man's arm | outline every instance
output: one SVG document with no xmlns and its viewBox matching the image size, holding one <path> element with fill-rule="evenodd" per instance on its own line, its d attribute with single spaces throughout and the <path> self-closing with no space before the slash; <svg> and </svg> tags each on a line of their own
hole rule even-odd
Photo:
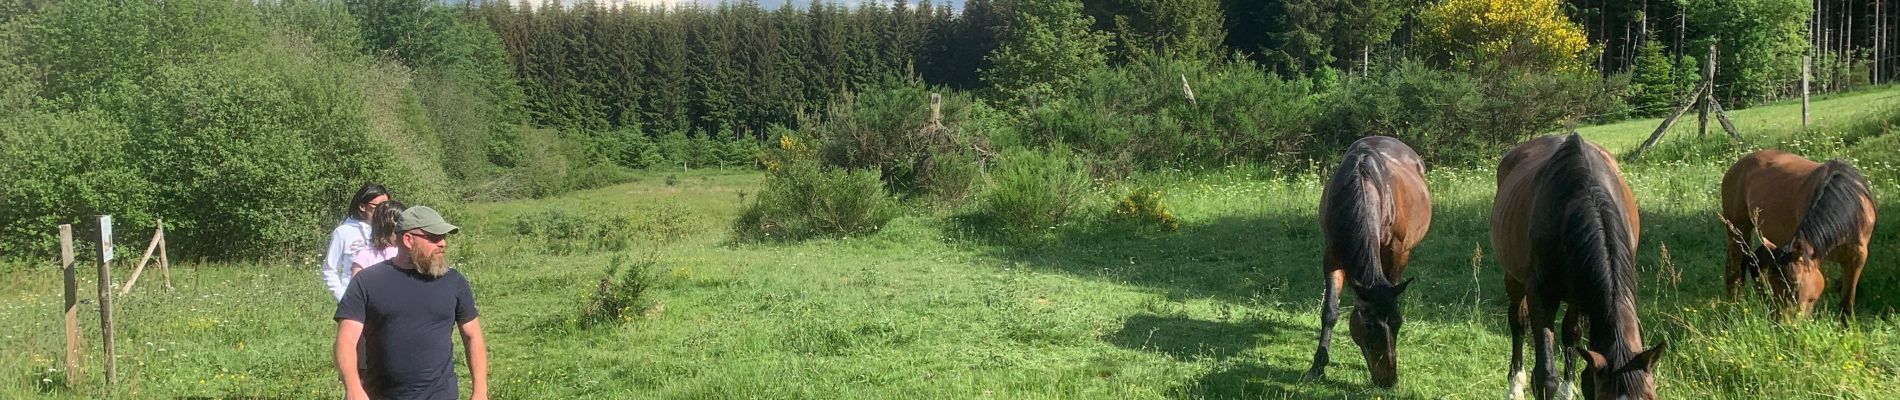
<svg viewBox="0 0 1900 400">
<path fill-rule="evenodd" d="M 346 390 L 346 399 L 353 400 L 361 399 L 365 400 L 369 398 L 364 388 L 357 368 L 358 360 L 357 346 L 364 326 L 362 322 L 342 318 L 339 322 L 339 328 L 334 350 L 336 366 Z"/>
<path fill-rule="evenodd" d="M 479 317 L 460 324 L 459 326 L 471 375 L 471 400 L 487 399 L 488 383 L 487 379 L 488 361 L 484 337 L 479 322 Z"/>
</svg>

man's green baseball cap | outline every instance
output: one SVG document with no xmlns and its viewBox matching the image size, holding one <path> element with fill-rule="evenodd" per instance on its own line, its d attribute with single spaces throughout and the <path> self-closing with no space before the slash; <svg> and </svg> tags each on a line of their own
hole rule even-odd
<svg viewBox="0 0 1900 400">
<path fill-rule="evenodd" d="M 459 231 L 459 227 L 449 223 L 435 210 L 426 206 L 414 206 L 406 209 L 400 216 L 398 231 L 408 231 L 414 229 L 421 229 L 428 233 L 436 235 L 446 235 Z"/>
</svg>

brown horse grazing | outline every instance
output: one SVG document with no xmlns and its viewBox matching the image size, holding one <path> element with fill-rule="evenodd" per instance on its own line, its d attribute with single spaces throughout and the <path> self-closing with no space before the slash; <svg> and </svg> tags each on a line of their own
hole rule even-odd
<svg viewBox="0 0 1900 400">
<path fill-rule="evenodd" d="M 1403 321 L 1398 300 L 1410 281 L 1396 284 L 1407 263 L 1411 249 L 1421 241 L 1430 226 L 1431 206 L 1424 178 L 1423 162 L 1417 153 L 1397 139 L 1380 136 L 1361 138 L 1349 146 L 1325 187 L 1319 206 L 1319 220 L 1325 241 L 1322 266 L 1324 279 L 1322 317 L 1319 344 L 1306 378 L 1321 379 L 1329 360 L 1328 351 L 1333 327 L 1338 319 L 1338 301 L 1342 284 L 1349 282 L 1355 293 L 1355 303 L 1349 324 L 1350 335 L 1365 357 L 1373 384 L 1383 387 L 1395 386 L 1397 379 L 1396 340 Z"/>
<path fill-rule="evenodd" d="M 1834 260 L 1842 266 L 1842 324 L 1852 317 L 1858 279 L 1865 263 L 1875 221 L 1875 204 L 1869 192 L 1866 179 L 1852 166 L 1839 160 L 1817 163 L 1790 153 L 1774 150 L 1763 150 L 1746 155 L 1728 170 L 1723 179 L 1723 217 L 1735 227 L 1728 233 L 1727 292 L 1733 297 L 1745 279 L 1752 280 L 1765 269 L 1767 282 L 1779 305 L 1774 312 L 1778 318 L 1789 307 L 1801 317 L 1807 317 L 1825 288 L 1825 279 L 1819 268 L 1823 260 Z M 1749 253 L 1747 235 L 1758 228 L 1761 246 Z M 1770 264 L 1766 269 L 1758 263 L 1766 259 Z"/>
<path fill-rule="evenodd" d="M 1602 148 L 1573 135 L 1540 137 L 1516 146 L 1501 159 L 1490 234 L 1496 255 L 1505 272 L 1512 343 L 1509 396 L 1519 398 L 1526 383 L 1521 361 L 1525 327 L 1533 329 L 1535 396 L 1544 400 L 1569 390 L 1560 383 L 1571 375 L 1574 355 L 1588 356 L 1581 387 L 1589 398 L 1655 398 L 1651 373 L 1659 356 L 1666 350 L 1666 342 L 1642 352 L 1634 273 L 1634 258 L 1639 236 L 1638 210 L 1615 160 Z M 1554 375 L 1553 324 L 1559 305 L 1569 304 L 1563 327 L 1565 349 L 1576 348 L 1576 353 L 1565 351 L 1563 376 Z M 1589 326 L 1587 349 L 1575 347 L 1580 324 Z"/>
</svg>

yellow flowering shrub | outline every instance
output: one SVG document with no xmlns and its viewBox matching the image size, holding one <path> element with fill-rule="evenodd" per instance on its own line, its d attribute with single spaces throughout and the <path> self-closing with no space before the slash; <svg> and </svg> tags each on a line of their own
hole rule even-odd
<svg viewBox="0 0 1900 400">
<path fill-rule="evenodd" d="M 1445 0 L 1427 8 L 1420 16 L 1422 30 L 1419 45 L 1435 57 L 1447 57 L 1454 62 L 1466 65 L 1495 62 L 1506 68 L 1565 71 L 1577 71 L 1585 68 L 1592 48 L 1581 27 L 1567 18 L 1559 9 L 1560 0 Z"/>
<path fill-rule="evenodd" d="M 1159 191 L 1143 188 L 1137 188 L 1129 194 L 1116 203 L 1111 212 L 1111 220 L 1139 225 L 1152 226 L 1166 232 L 1174 232 L 1179 230 L 1180 221 L 1167 207 L 1163 202 L 1162 195 Z"/>
</svg>

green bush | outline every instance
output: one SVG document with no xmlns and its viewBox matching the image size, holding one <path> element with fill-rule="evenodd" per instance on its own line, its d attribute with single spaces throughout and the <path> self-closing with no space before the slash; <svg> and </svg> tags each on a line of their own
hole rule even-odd
<svg viewBox="0 0 1900 400">
<path fill-rule="evenodd" d="M 1064 142 L 1101 160 L 1131 162 L 1131 167 L 1192 166 L 1216 166 L 1267 160 L 1295 151 L 1306 139 L 1317 110 L 1306 81 L 1280 79 L 1241 59 L 1219 67 L 1165 58 L 1146 58 L 1128 66 L 1099 68 L 1083 72 L 1075 89 L 1066 96 L 1031 111 L 1022 123 L 1021 137 L 1038 146 Z M 1189 103 L 1183 85 L 1184 78 L 1193 91 L 1196 101 Z"/>
<path fill-rule="evenodd" d="M 570 171 L 570 164 L 562 148 L 562 140 L 559 134 L 551 130 L 534 128 L 522 128 L 521 133 L 523 145 L 522 165 L 520 175 L 527 195 L 535 197 L 544 197 L 564 192 L 569 189 L 568 175 Z"/>
<path fill-rule="evenodd" d="M 808 123 L 807 133 L 819 143 L 816 151 L 826 165 L 852 169 L 874 169 L 882 175 L 885 185 L 893 192 L 907 197 L 928 196 L 955 198 L 967 195 L 982 152 L 986 152 L 989 146 L 982 132 L 964 123 L 972 118 L 967 110 L 976 100 L 964 94 L 910 84 L 891 86 L 848 95 L 828 108 L 821 120 Z M 930 125 L 930 96 L 933 91 L 942 92 L 941 126 Z"/>
<path fill-rule="evenodd" d="M 515 222 L 515 233 L 536 240 L 548 254 L 571 254 L 588 251 L 617 251 L 627 248 L 632 237 L 634 222 L 629 216 L 608 212 L 577 212 L 562 208 L 546 208 L 541 210 L 519 216 Z"/>
<path fill-rule="evenodd" d="M 1398 137 L 1421 154 L 1431 164 L 1483 165 L 1492 161 L 1510 145 L 1537 134 L 1561 129 L 1567 117 L 1588 115 L 1613 108 L 1615 100 L 1594 74 L 1518 73 L 1489 70 L 1458 72 L 1435 69 L 1418 62 L 1406 61 L 1365 78 L 1349 81 L 1324 96 L 1322 110 L 1326 110 L 1312 129 L 1317 139 L 1308 145 L 1303 153 L 1312 158 L 1330 157 L 1356 139 L 1372 134 Z"/>
<path fill-rule="evenodd" d="M 351 65 L 315 59 L 275 46 L 233 53 L 200 62 L 162 66 L 136 90 L 103 94 L 99 97 L 133 132 L 132 156 L 145 162 L 142 171 L 151 182 L 163 182 L 156 213 L 174 221 L 176 252 L 222 256 L 259 256 L 281 249 L 316 247 L 326 227 L 334 224 L 331 205 L 343 204 L 362 182 L 380 182 L 395 188 L 415 187 L 411 181 L 396 181 L 393 145 L 370 134 L 363 93 L 339 82 L 350 82 L 357 70 Z"/>
<path fill-rule="evenodd" d="M 982 196 L 982 210 L 1006 229 L 1022 232 L 1031 232 L 1042 229 L 1051 229 L 1068 221 L 1071 215 L 1089 195 L 1093 187 L 1084 163 L 1068 150 L 1059 147 L 1055 150 L 1018 150 L 1007 153 L 992 176 L 991 186 Z"/>
<path fill-rule="evenodd" d="M 155 203 L 158 187 L 142 177 L 133 159 L 124 151 L 130 142 L 130 131 L 95 113 L 53 113 L 29 112 L 23 115 L 0 116 L 0 170 L 7 171 L 0 181 L 0 220 L 0 254 L 45 256 L 55 254 L 57 224 L 75 224 L 74 236 L 93 228 L 89 215 L 113 214 L 121 232 L 137 232 L 152 225 L 151 205 Z"/>
<path fill-rule="evenodd" d="M 652 257 L 628 263 L 625 254 L 615 254 L 610 261 L 607 269 L 598 282 L 594 291 L 587 295 L 577 323 L 584 328 L 605 325 L 615 325 L 638 318 L 658 304 L 652 293 L 659 285 L 659 275 L 652 270 L 657 263 Z"/>
<path fill-rule="evenodd" d="M 758 194 L 755 201 L 745 207 L 735 225 L 735 232 L 745 238 L 773 240 L 799 239 L 817 236 L 848 236 L 869 234 L 876 231 L 895 216 L 897 209 L 892 199 L 887 196 L 877 173 L 869 170 L 853 170 L 821 166 L 811 160 L 799 160 L 776 167 L 768 173 L 765 186 Z"/>
</svg>

